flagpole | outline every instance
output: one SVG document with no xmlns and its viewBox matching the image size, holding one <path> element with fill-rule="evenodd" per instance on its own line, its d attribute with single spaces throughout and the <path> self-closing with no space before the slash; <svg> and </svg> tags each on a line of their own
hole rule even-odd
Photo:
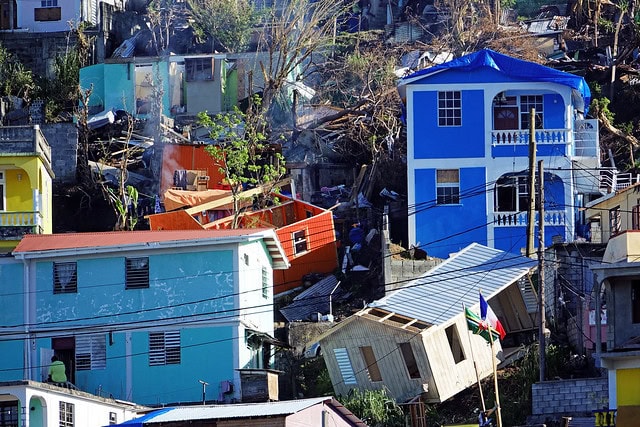
<svg viewBox="0 0 640 427">
<path fill-rule="evenodd" d="M 497 370 L 496 357 L 494 347 L 494 342 L 493 338 L 492 329 L 489 324 L 488 329 L 490 340 L 491 350 L 492 356 L 492 360 L 494 379 L 495 396 L 496 406 L 496 414 L 497 427 L 502 427 L 501 410 L 499 397 L 498 384 Z"/>
<path fill-rule="evenodd" d="M 481 382 L 479 375 L 476 361 L 474 356 L 473 347 L 470 337 L 471 336 L 468 326 L 467 328 L 468 334 L 468 338 L 472 360 L 477 381 L 481 400 L 483 413 L 486 409 Z M 465 313 L 465 323 L 467 323 L 466 316 L 466 308 L 463 302 L 463 313 Z"/>
</svg>

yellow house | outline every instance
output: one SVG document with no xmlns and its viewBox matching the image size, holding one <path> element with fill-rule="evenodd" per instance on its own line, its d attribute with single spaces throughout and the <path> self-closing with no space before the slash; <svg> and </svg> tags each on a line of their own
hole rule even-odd
<svg viewBox="0 0 640 427">
<path fill-rule="evenodd" d="M 634 183 L 624 188 L 611 192 L 600 198 L 586 204 L 586 208 L 585 216 L 590 223 L 591 235 L 591 241 L 595 243 L 607 243 L 609 239 L 617 235 L 626 230 L 640 230 L 640 183 Z"/>
<path fill-rule="evenodd" d="M 601 295 L 607 309 L 607 340 L 606 351 L 602 351 L 599 357 L 602 367 L 607 370 L 609 391 L 609 409 L 617 410 L 616 427 L 636 427 L 640 418 L 640 230 L 625 230 L 610 237 L 601 264 L 591 266 L 597 281 L 596 289 L 601 289 Z"/>
<path fill-rule="evenodd" d="M 51 166 L 51 149 L 38 125 L 32 126 L 18 126 L 0 127 L 0 253 L 9 252 L 14 249 L 24 234 L 52 234 L 52 182 L 54 175 Z"/>
</svg>

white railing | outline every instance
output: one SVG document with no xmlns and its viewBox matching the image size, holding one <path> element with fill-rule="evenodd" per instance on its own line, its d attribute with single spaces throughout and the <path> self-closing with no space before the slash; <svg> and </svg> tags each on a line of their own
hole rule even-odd
<svg viewBox="0 0 640 427">
<path fill-rule="evenodd" d="M 14 211 L 12 212 L 0 212 L 0 227 L 16 227 L 35 226 L 39 226 L 42 222 L 42 213 L 35 211 Z"/>
<path fill-rule="evenodd" d="M 491 141 L 493 146 L 506 145 L 527 145 L 529 142 L 529 130 L 514 130 L 491 130 Z M 570 129 L 537 129 L 534 133 L 536 144 L 567 144 L 570 140 Z"/>
<path fill-rule="evenodd" d="M 493 222 L 496 227 L 513 227 L 526 226 L 528 221 L 528 212 L 493 212 Z M 545 211 L 544 216 L 544 222 L 545 226 L 562 226 L 566 225 L 567 217 L 566 211 Z M 537 211 L 534 218 L 537 225 L 539 215 Z"/>
</svg>

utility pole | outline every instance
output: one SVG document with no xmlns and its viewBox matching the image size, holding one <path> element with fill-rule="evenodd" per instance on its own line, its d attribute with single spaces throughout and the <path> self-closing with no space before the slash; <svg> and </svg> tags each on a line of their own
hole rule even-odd
<svg viewBox="0 0 640 427">
<path fill-rule="evenodd" d="M 531 257 L 534 252 L 534 232 L 535 222 L 534 218 L 535 210 L 535 175 L 536 153 L 535 126 L 535 109 L 531 108 L 530 112 L 529 137 L 529 173 L 528 180 L 530 200 L 528 208 L 527 236 L 526 253 L 526 257 Z"/>
<path fill-rule="evenodd" d="M 545 338 L 546 324 L 545 301 L 545 285 L 544 262 L 545 253 L 544 232 L 544 172 L 543 159 L 538 162 L 539 184 L 539 207 L 538 230 L 539 234 L 538 243 L 538 270 L 539 284 L 538 288 L 539 296 L 539 348 L 540 352 L 539 359 L 540 382 L 545 381 L 546 372 L 546 345 Z"/>
</svg>

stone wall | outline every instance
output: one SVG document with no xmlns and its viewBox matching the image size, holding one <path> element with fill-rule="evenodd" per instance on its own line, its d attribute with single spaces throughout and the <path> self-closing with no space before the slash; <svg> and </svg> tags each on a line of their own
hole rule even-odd
<svg viewBox="0 0 640 427">
<path fill-rule="evenodd" d="M 51 165 L 55 175 L 54 184 L 72 184 L 76 182 L 77 151 L 78 135 L 77 126 L 73 123 L 58 123 L 42 125 L 40 127 L 47 140 L 48 143 L 51 148 Z"/>
<path fill-rule="evenodd" d="M 64 55 L 69 47 L 73 47 L 77 41 L 73 34 L 69 36 L 68 32 L 37 33 L 17 32 L 6 32 L 0 33 L 0 39 L 3 45 L 7 50 L 15 55 L 26 68 L 32 70 L 35 74 L 49 78 L 54 78 L 53 65 L 56 57 Z"/>
<path fill-rule="evenodd" d="M 566 380 L 549 381 L 533 384 L 532 389 L 532 414 L 530 421 L 539 422 L 560 419 L 564 416 L 581 417 L 588 417 L 592 416 L 593 411 L 608 408 L 608 384 L 607 377 L 601 378 L 589 378 Z"/>
</svg>

